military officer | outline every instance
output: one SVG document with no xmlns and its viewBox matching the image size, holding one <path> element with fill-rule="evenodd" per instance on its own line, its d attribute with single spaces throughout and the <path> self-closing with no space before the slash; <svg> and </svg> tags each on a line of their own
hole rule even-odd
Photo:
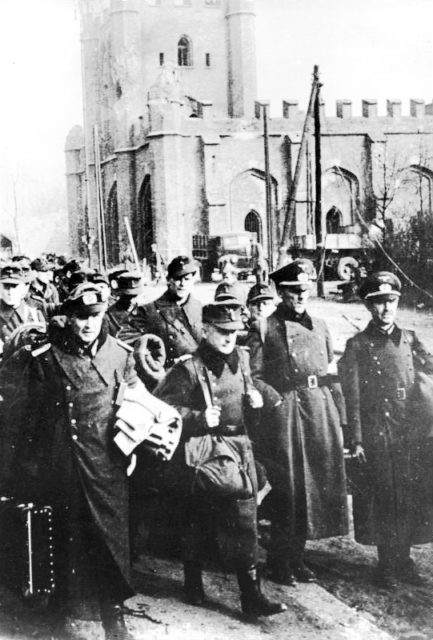
<svg viewBox="0 0 433 640">
<path fill-rule="evenodd" d="M 117 299 L 108 309 L 107 314 L 107 318 L 109 325 L 109 331 L 111 335 L 121 338 L 128 342 L 128 338 L 130 331 L 130 314 L 136 307 L 140 298 L 144 293 L 144 287 L 142 274 L 138 272 L 122 272 L 116 279 L 117 285 L 115 291 Z"/>
<path fill-rule="evenodd" d="M 61 628 L 54 633 L 60 638 L 80 638 L 80 619 L 84 610 L 89 616 L 99 610 L 107 640 L 123 640 L 129 637 L 124 621 L 121 607 L 123 600 L 131 595 L 128 523 L 128 485 L 126 472 L 129 461 L 113 443 L 114 402 L 121 385 L 134 386 L 138 384 L 132 351 L 129 347 L 107 334 L 103 321 L 107 305 L 102 292 L 92 283 L 83 283 L 72 292 L 63 304 L 62 310 L 68 319 L 65 327 L 55 327 L 50 342 L 32 351 L 26 363 L 21 401 L 17 407 L 18 419 L 8 421 L 8 432 L 3 434 L 3 443 L 1 473 L 3 488 L 7 487 L 12 494 L 23 499 L 53 505 L 54 513 L 56 560 L 56 599 L 53 603 L 61 620 Z"/>
<path fill-rule="evenodd" d="M 33 273 L 33 280 L 30 285 L 29 293 L 29 297 L 41 312 L 47 317 L 56 309 L 59 303 L 59 296 L 56 287 L 52 284 L 53 270 L 53 266 L 44 259 L 38 258 L 32 261 L 31 266 Z"/>
<path fill-rule="evenodd" d="M 186 356 L 171 369 L 154 393 L 176 408 L 183 417 L 183 438 L 186 446 L 193 437 L 213 433 L 234 441 L 247 430 L 247 417 L 243 410 L 243 399 L 247 397 L 250 408 L 259 407 L 262 401 L 260 395 L 252 385 L 246 352 L 236 348 L 237 331 L 243 327 L 239 304 L 228 306 L 224 302 L 207 305 L 203 308 L 203 338 L 194 355 Z M 201 570 L 209 535 L 218 531 L 224 548 L 236 570 L 241 594 L 241 602 L 244 613 L 255 615 L 271 615 L 285 610 L 285 605 L 271 601 L 261 592 L 257 566 L 257 534 L 255 489 L 245 500 L 228 497 L 216 497 L 206 489 L 189 492 L 185 486 L 185 493 L 179 497 L 183 504 L 183 554 L 185 578 L 184 588 L 187 601 L 198 606 L 205 601 Z M 256 481 L 251 446 L 247 437 L 245 446 L 248 450 L 249 462 L 248 470 L 253 486 Z M 180 460 L 185 460 L 185 453 L 180 450 Z"/>
<path fill-rule="evenodd" d="M 324 320 L 309 316 L 306 306 L 311 290 L 314 268 L 310 260 L 298 259 L 271 274 L 281 300 L 274 313 L 268 318 L 265 334 L 253 330 L 248 340 L 254 382 L 267 399 L 267 405 L 274 405 L 273 420 L 261 424 L 269 429 L 262 434 L 261 443 L 267 443 L 267 450 L 262 452 L 263 460 L 270 459 L 274 463 L 270 475 L 275 474 L 278 481 L 272 492 L 271 544 L 268 553 L 268 565 L 273 581 L 293 586 L 296 581 L 310 582 L 315 580 L 315 574 L 303 563 L 306 540 L 346 534 L 347 530 L 347 504 L 342 432 L 339 417 L 327 376 L 329 363 L 334 359 L 331 338 Z"/>
<path fill-rule="evenodd" d="M 137 337 L 144 334 L 154 334 L 163 340 L 167 357 L 166 368 L 171 367 L 176 360 L 181 356 L 195 351 L 201 338 L 201 314 L 202 304 L 192 296 L 192 292 L 197 276 L 198 266 L 193 260 L 186 256 L 178 256 L 172 260 L 168 267 L 167 276 L 168 287 L 164 294 L 153 302 L 138 306 L 131 314 L 130 323 Z"/>
<path fill-rule="evenodd" d="M 4 344 L 9 340 L 16 329 L 24 324 L 39 324 L 45 326 L 45 319 L 40 311 L 24 302 L 24 299 L 27 292 L 27 287 L 19 263 L 13 262 L 2 267 L 0 271 L 0 354 L 2 353 Z"/>
<path fill-rule="evenodd" d="M 348 341 L 344 354 L 339 363 L 340 376 L 347 405 L 348 425 L 353 451 L 360 464 L 354 471 L 355 478 L 353 494 L 355 533 L 357 542 L 377 545 L 378 559 L 376 579 L 380 586 L 390 589 L 396 588 L 398 579 L 419 584 L 421 579 L 410 557 L 410 545 L 432 541 L 431 495 L 424 481 L 431 463 L 426 457 L 423 470 L 423 456 L 430 451 L 432 441 L 427 433 L 433 421 L 432 412 L 428 417 L 419 412 L 425 401 L 432 397 L 433 355 L 419 340 L 414 332 L 399 327 L 395 322 L 401 291 L 401 283 L 394 274 L 384 271 L 371 273 L 361 284 L 359 292 L 372 318 L 367 327 Z M 419 376 L 424 376 L 423 384 L 427 384 L 427 395 L 420 393 Z"/>
</svg>

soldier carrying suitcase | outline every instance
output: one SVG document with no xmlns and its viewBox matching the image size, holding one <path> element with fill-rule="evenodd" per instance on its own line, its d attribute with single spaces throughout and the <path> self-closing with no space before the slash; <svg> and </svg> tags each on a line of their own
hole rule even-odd
<svg viewBox="0 0 433 640">
<path fill-rule="evenodd" d="M 7 423 L 2 434 L 1 467 L 2 490 L 19 499 L 52 505 L 54 517 L 56 572 L 56 589 L 53 605 L 59 616 L 59 627 L 54 634 L 61 638 L 79 638 L 80 618 L 97 615 L 102 622 L 107 640 L 126 640 L 129 636 L 124 621 L 121 607 L 123 600 L 133 594 L 130 582 L 130 556 L 129 551 L 127 458 L 113 442 L 114 405 L 120 385 L 133 388 L 138 382 L 135 370 L 132 349 L 107 333 L 103 320 L 107 305 L 102 291 L 92 283 L 83 283 L 72 292 L 63 304 L 62 309 L 67 318 L 66 327 L 57 327 L 50 337 L 51 341 L 28 353 L 28 357 L 8 360 L 8 366 L 25 365 L 21 401 L 6 409 Z"/>
</svg>

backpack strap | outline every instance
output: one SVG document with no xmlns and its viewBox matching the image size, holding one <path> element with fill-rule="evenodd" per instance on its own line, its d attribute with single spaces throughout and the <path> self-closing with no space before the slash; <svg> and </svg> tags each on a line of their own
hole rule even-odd
<svg viewBox="0 0 433 640">
<path fill-rule="evenodd" d="M 196 358 L 192 357 L 192 362 L 202 391 L 205 402 L 207 408 L 211 408 L 213 406 L 213 402 L 210 382 L 209 377 L 209 373 L 205 365 L 201 362 L 200 371 L 199 369 Z"/>
</svg>

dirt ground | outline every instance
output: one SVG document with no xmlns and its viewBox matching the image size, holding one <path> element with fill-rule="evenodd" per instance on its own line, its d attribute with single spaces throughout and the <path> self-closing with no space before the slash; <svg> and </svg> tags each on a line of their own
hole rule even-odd
<svg viewBox="0 0 433 640">
<path fill-rule="evenodd" d="M 258 621 L 245 620 L 240 614 L 239 598 L 235 577 L 218 570 L 205 571 L 205 586 L 209 602 L 203 609 L 183 604 L 181 564 L 178 559 L 162 558 L 142 554 L 134 565 L 134 577 L 138 595 L 126 603 L 127 624 L 135 639 L 203 640 L 222 640 L 236 635 L 236 640 L 257 640 L 269 637 L 278 640 L 378 640 L 433 640 L 433 545 L 424 545 L 413 549 L 413 557 L 426 583 L 419 588 L 401 584 L 395 592 L 388 592 L 374 585 L 372 578 L 376 557 L 374 548 L 361 546 L 350 536 L 308 543 L 307 560 L 318 576 L 318 584 L 282 587 L 265 580 L 264 589 L 266 593 L 287 603 L 288 612 Z M 24 603 L 8 591 L 0 589 L 0 639 L 9 640 L 50 639 L 50 629 L 45 613 Z M 335 282 L 327 285 L 327 300 L 311 300 L 311 313 L 325 319 L 330 327 L 337 356 L 341 355 L 347 339 L 368 322 L 368 314 L 360 303 L 343 303 L 338 300 Z M 416 330 L 421 339 L 433 349 L 433 314 L 416 308 L 401 309 L 399 325 Z M 104 638 L 100 624 L 87 622 L 82 636 L 91 640 Z M 205 303 L 211 299 L 214 286 L 202 285 L 197 288 L 199 296 Z M 262 544 L 266 546 L 269 525 L 262 521 L 261 530 Z M 154 298 L 159 291 L 155 289 L 151 294 Z M 266 552 L 262 549 L 262 561 Z"/>
</svg>

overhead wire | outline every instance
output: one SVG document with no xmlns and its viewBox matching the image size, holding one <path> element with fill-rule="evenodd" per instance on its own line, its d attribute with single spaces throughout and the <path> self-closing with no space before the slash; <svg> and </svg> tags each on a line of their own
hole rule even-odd
<svg viewBox="0 0 433 640">
<path fill-rule="evenodd" d="M 416 283 L 391 256 L 378 238 L 369 238 L 369 241 L 376 245 L 385 257 L 405 280 L 413 287 L 424 295 L 433 300 L 433 295 L 428 291 Z M 347 190 L 352 200 L 354 211 L 361 224 L 368 233 L 370 227 L 361 212 L 357 202 L 347 184 L 347 180 L 339 166 L 335 165 L 333 167 L 336 171 L 336 173 L 341 177 L 344 189 Z M 333 151 L 332 135 L 329 130 L 326 118 L 323 118 L 323 127 L 328 135 L 331 149 Z M 325 227 L 324 243 L 326 243 L 326 225 Z"/>
</svg>

